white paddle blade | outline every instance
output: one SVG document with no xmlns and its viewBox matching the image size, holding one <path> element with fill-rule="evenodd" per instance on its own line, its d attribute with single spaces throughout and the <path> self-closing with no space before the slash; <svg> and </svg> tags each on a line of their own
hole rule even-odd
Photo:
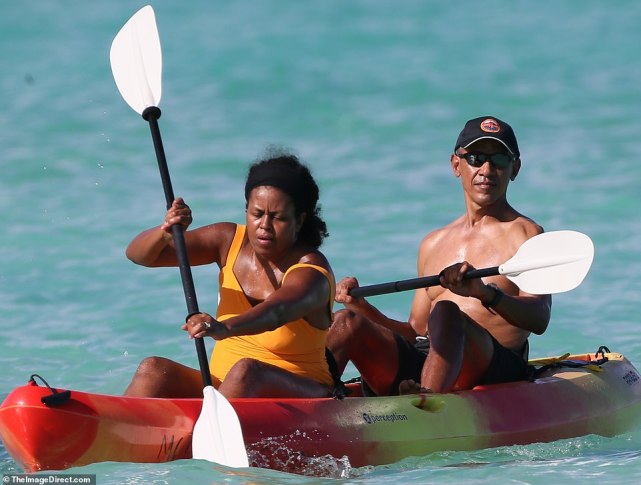
<svg viewBox="0 0 641 485">
<path fill-rule="evenodd" d="M 203 390 L 204 397 L 202 410 L 193 430 L 192 441 L 192 453 L 194 459 L 203 459 L 231 467 L 249 467 L 248 458 L 238 417 L 232 406 L 226 398 L 212 386 L 206 386 Z"/>
<path fill-rule="evenodd" d="M 592 240 L 585 234 L 574 231 L 553 231 L 535 236 L 524 243 L 510 260 L 499 266 L 499 273 L 506 276 L 525 292 L 533 294 L 551 294 L 569 291 L 577 287 L 583 281 L 591 266 L 594 255 L 594 246 Z"/>
<path fill-rule="evenodd" d="M 113 75 L 117 86 L 122 96 L 130 107 L 140 114 L 149 106 L 158 106 L 161 96 L 162 58 L 160 42 L 153 8 L 147 5 L 134 14 L 118 33 L 112 43 L 110 54 L 110 61 Z"/>
</svg>

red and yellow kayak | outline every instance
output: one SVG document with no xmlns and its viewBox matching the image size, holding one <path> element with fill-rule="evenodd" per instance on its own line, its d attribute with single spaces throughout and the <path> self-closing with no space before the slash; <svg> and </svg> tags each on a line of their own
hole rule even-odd
<svg viewBox="0 0 641 485">
<path fill-rule="evenodd" d="M 391 463 L 410 456 L 419 456 L 442 450 L 468 450 L 555 440 L 592 434 L 612 436 L 629 430 L 641 422 L 641 379 L 635 367 L 620 353 L 601 352 L 554 359 L 535 359 L 532 364 L 551 367 L 532 381 L 477 387 L 472 390 L 445 394 L 425 394 L 389 397 L 362 397 L 357 393 L 344 399 L 236 399 L 231 401 L 239 417 L 252 465 L 285 469 L 283 454 L 290 453 L 300 457 L 345 457 L 353 467 Z M 56 470 L 105 461 L 142 462 L 162 462 L 191 457 L 191 433 L 201 408 L 201 399 L 151 399 L 95 394 L 71 390 L 69 397 L 59 389 L 51 389 L 31 382 L 12 391 L 0 406 L 0 436 L 8 452 L 25 471 Z M 59 402 L 43 403 L 42 398 Z"/>
</svg>

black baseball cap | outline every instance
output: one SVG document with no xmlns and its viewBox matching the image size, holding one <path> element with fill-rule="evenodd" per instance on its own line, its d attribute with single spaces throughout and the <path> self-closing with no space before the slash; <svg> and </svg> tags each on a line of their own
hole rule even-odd
<svg viewBox="0 0 641 485">
<path fill-rule="evenodd" d="M 516 138 L 512 128 L 509 124 L 495 117 L 489 116 L 482 116 L 468 121 L 459 135 L 454 150 L 455 152 L 459 147 L 466 148 L 481 139 L 493 139 L 503 144 L 508 150 L 512 154 L 519 158 L 520 154 Z"/>
</svg>

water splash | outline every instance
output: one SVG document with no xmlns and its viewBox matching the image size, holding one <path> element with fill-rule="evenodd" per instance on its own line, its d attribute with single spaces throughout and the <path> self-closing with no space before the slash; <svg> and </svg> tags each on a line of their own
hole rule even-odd
<svg viewBox="0 0 641 485">
<path fill-rule="evenodd" d="M 301 438 L 310 439 L 305 433 L 297 430 L 294 434 L 275 437 L 268 437 L 248 447 L 249 458 L 251 466 L 272 469 L 285 472 L 308 476 L 331 478 L 348 478 L 353 476 L 353 469 L 347 456 L 338 458 L 331 455 L 315 456 L 308 456 L 301 452 L 296 450 L 292 443 L 299 442 Z"/>
</svg>

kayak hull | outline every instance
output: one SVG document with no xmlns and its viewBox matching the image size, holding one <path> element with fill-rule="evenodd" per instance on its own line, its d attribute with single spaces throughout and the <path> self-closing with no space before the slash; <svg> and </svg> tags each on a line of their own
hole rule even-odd
<svg viewBox="0 0 641 485">
<path fill-rule="evenodd" d="M 328 456 L 348 460 L 353 467 L 391 463 L 410 456 L 420 456 L 438 451 L 474 450 L 509 445 L 545 442 L 591 434 L 612 436 L 628 431 L 641 422 L 641 377 L 632 364 L 621 354 L 609 353 L 607 361 L 598 367 L 558 368 L 549 370 L 534 381 L 476 387 L 472 390 L 445 394 L 423 394 L 387 397 L 349 397 L 342 400 L 326 399 L 236 399 L 231 402 L 238 415 L 252 465 L 297 472 L 292 455 L 302 459 Z M 191 457 L 191 434 L 201 409 L 202 399 L 160 399 L 114 396 L 72 391 L 70 400 L 46 406 L 41 399 L 52 394 L 51 389 L 30 383 L 11 392 L 0 407 L 0 436 L 8 452 L 25 471 L 57 470 L 105 461 L 144 462 L 163 462 Z M 590 355 L 571 356 L 572 360 L 591 359 Z"/>
</svg>

